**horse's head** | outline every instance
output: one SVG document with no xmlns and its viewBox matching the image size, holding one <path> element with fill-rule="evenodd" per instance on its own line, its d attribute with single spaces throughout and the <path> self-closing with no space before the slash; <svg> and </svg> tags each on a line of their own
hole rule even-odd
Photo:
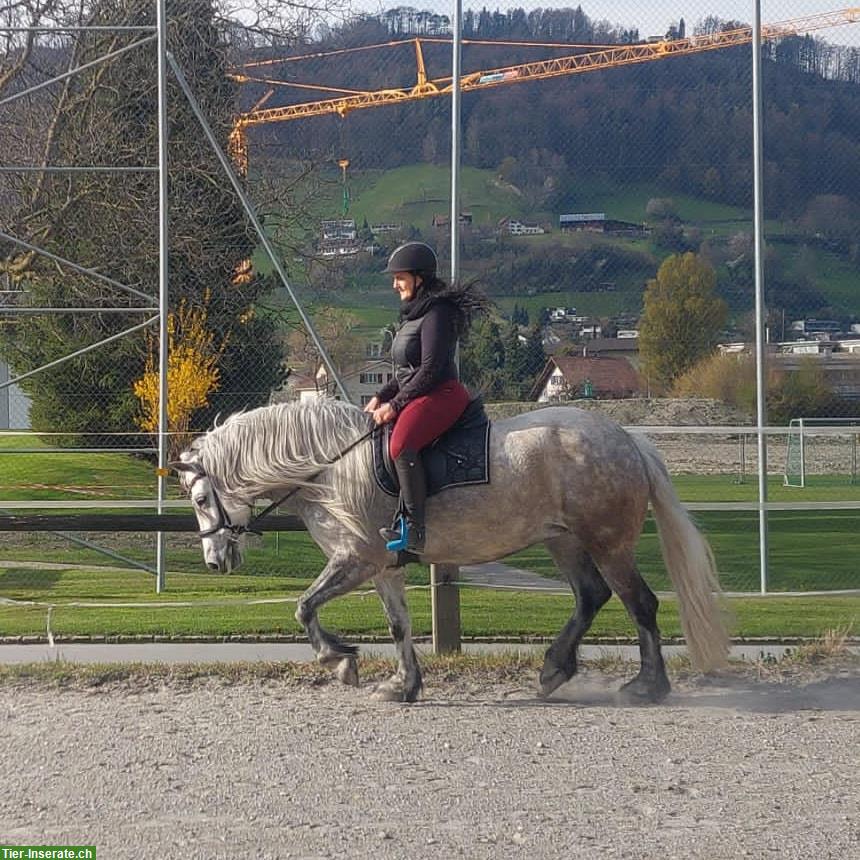
<svg viewBox="0 0 860 860">
<path fill-rule="evenodd" d="M 200 461 L 199 452 L 193 449 L 181 453 L 179 461 L 170 464 L 178 473 L 182 487 L 190 497 L 200 530 L 199 535 L 202 541 L 204 559 L 208 567 L 221 573 L 228 573 L 238 568 L 242 563 L 245 534 L 245 528 L 250 521 L 252 510 L 250 505 L 237 504 L 230 498 L 220 496 Z"/>
</svg>

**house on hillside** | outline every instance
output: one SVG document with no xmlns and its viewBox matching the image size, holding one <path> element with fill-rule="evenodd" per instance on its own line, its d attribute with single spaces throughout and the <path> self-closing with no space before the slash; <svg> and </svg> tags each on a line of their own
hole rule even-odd
<svg viewBox="0 0 860 860">
<path fill-rule="evenodd" d="M 594 232 L 636 238 L 646 235 L 646 225 L 607 218 L 604 212 L 596 212 L 594 213 L 579 213 L 563 214 L 559 216 L 559 229 L 564 232 Z"/>
<path fill-rule="evenodd" d="M 515 236 L 528 235 L 543 235 L 546 231 L 543 227 L 536 223 L 532 223 L 522 222 L 514 218 L 506 217 L 499 221 L 497 227 L 497 232 Z"/>
<path fill-rule="evenodd" d="M 442 214 L 436 213 L 432 219 L 432 226 L 435 228 L 446 228 L 450 226 L 450 216 L 446 214 Z M 459 222 L 460 226 L 470 226 L 473 222 L 473 216 L 471 212 L 461 212 L 459 215 Z"/>
<path fill-rule="evenodd" d="M 318 244 L 320 254 L 325 257 L 346 256 L 357 254 L 361 250 L 354 219 L 330 219 L 321 221 L 321 232 Z"/>
<path fill-rule="evenodd" d="M 403 229 L 403 225 L 399 223 L 389 222 L 382 222 L 384 223 L 372 224 L 370 225 L 370 229 L 373 235 L 375 236 L 388 233 L 395 233 L 399 232 Z"/>
<path fill-rule="evenodd" d="M 638 373 L 628 360 L 622 358 L 583 356 L 552 356 L 548 360 L 532 389 L 530 398 L 540 403 L 574 399 L 582 396 L 589 387 L 596 398 L 613 399 L 636 396 L 644 390 Z"/>
</svg>

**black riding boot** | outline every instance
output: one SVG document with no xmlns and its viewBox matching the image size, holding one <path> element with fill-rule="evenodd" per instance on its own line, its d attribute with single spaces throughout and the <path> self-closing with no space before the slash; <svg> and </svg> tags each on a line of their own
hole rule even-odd
<svg viewBox="0 0 860 860">
<path fill-rule="evenodd" d="M 424 552 L 425 538 L 425 516 L 426 480 L 420 453 L 412 450 L 404 450 L 394 461 L 396 471 L 400 485 L 400 493 L 408 529 L 408 534 L 406 551 L 418 554 Z M 387 540 L 397 539 L 401 534 L 390 529 L 381 529 L 380 534 Z"/>
</svg>

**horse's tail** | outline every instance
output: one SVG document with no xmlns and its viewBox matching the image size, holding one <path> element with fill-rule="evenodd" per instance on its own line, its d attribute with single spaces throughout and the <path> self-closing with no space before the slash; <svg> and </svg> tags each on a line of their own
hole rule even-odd
<svg viewBox="0 0 860 860">
<path fill-rule="evenodd" d="M 650 498 L 659 534 L 664 561 L 678 598 L 682 627 L 693 665 L 703 672 L 725 665 L 729 648 L 729 640 L 725 625 L 720 586 L 715 561 L 710 546 L 681 504 L 660 454 L 650 441 L 638 433 L 632 436 L 642 456 L 650 483 Z"/>
</svg>

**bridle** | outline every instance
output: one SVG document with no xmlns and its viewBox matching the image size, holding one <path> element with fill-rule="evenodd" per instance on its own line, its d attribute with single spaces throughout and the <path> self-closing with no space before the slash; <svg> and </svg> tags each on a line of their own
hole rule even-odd
<svg viewBox="0 0 860 860">
<path fill-rule="evenodd" d="M 244 533 L 262 534 L 250 528 L 255 520 L 250 521 L 247 526 L 233 523 L 210 478 L 209 484 L 216 511 L 218 516 L 215 525 L 210 528 L 198 532 L 199 537 L 204 538 L 209 537 L 225 529 L 230 532 L 228 541 L 235 544 Z M 195 475 L 188 486 L 189 493 L 196 482 L 209 477 L 201 468 Z"/>
<path fill-rule="evenodd" d="M 223 530 L 229 531 L 228 542 L 236 544 L 243 534 L 253 534 L 261 536 L 262 532 L 254 527 L 272 512 L 300 490 L 301 486 L 294 487 L 283 496 L 271 503 L 245 525 L 233 523 L 212 481 L 199 463 L 194 464 L 195 476 L 188 485 L 189 493 L 196 482 L 205 478 L 209 479 L 210 489 L 218 517 L 215 524 L 211 528 L 199 531 L 198 536 L 202 538 L 209 537 Z M 328 468 L 337 462 L 362 442 L 368 439 L 377 430 L 374 425 L 370 430 L 358 437 L 319 470 L 306 480 L 313 481 Z"/>
</svg>

